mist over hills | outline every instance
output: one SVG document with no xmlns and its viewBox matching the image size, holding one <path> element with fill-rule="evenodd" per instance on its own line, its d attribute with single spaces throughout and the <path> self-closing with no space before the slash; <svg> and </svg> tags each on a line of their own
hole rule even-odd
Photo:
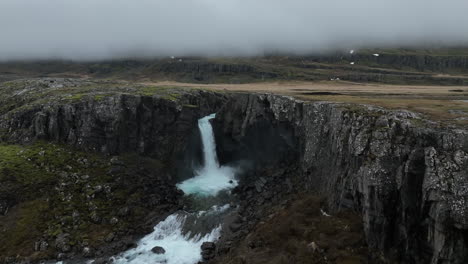
<svg viewBox="0 0 468 264">
<path fill-rule="evenodd" d="M 0 4 L 0 61 L 42 59 L 98 60 L 131 57 L 146 58 L 150 57 L 195 55 L 204 56 L 251 56 L 274 52 L 300 54 L 320 53 L 338 49 L 349 49 L 363 47 L 419 46 L 462 46 L 468 44 L 468 17 L 465 13 L 468 8 L 468 2 L 460 0 L 437 1 L 433 0 L 394 1 L 384 0 L 358 0 L 350 1 L 328 0 L 293 0 L 289 1 L 271 0 L 248 1 L 244 0 L 138 0 L 134 1 L 52 0 L 2 0 Z"/>
</svg>

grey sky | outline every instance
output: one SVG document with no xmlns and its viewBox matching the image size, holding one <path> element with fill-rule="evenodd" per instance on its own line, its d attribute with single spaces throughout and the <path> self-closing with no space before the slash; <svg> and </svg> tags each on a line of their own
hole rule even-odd
<svg viewBox="0 0 468 264">
<path fill-rule="evenodd" d="M 0 0 L 0 60 L 21 59 L 42 59 L 59 58 L 83 60 L 138 56 L 142 57 L 196 55 L 255 55 L 270 51 L 303 53 L 318 52 L 336 48 L 355 48 L 363 46 L 449 44 L 468 44 L 468 0 L 237 0 Z"/>
</svg>

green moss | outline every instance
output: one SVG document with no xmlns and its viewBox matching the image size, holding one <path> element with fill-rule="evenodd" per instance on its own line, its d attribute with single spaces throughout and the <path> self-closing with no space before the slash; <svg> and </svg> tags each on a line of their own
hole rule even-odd
<svg viewBox="0 0 468 264">
<path fill-rule="evenodd" d="M 168 89 L 170 89 L 170 87 L 164 86 L 145 86 L 141 88 L 140 87 L 139 91 L 142 95 L 151 96 L 157 94 L 159 94 L 163 92 L 167 92 Z"/>
<path fill-rule="evenodd" d="M 86 95 L 84 94 L 75 94 L 71 95 L 65 99 L 75 101 L 80 100 Z"/>
<path fill-rule="evenodd" d="M 29 255 L 33 253 L 35 239 L 42 234 L 41 229 L 44 229 L 43 214 L 49 209 L 48 204 L 45 200 L 37 199 L 32 201 L 26 202 L 21 204 L 10 213 L 14 221 L 8 228 L 0 232 L 0 255 L 14 255 L 14 253 L 24 255 Z"/>
<path fill-rule="evenodd" d="M 43 168 L 40 167 L 42 166 L 46 167 L 45 158 L 40 154 L 45 153 L 45 149 L 38 145 L 25 148 L 17 145 L 0 145 L 0 156 L 2 157 L 0 160 L 0 181 L 7 177 L 14 177 L 19 183 L 27 185 L 38 184 L 52 179 L 54 175 Z"/>
<path fill-rule="evenodd" d="M 345 109 L 351 113 L 353 113 L 359 115 L 368 117 L 372 117 L 376 118 L 382 116 L 383 114 L 383 112 L 381 112 L 373 110 L 368 109 L 366 106 L 358 104 L 346 104 L 344 105 L 343 105 Z"/>
<path fill-rule="evenodd" d="M 72 244 L 80 240 L 81 236 L 79 231 L 85 234 L 91 232 L 90 227 L 80 226 L 86 228 L 76 231 L 70 228 L 73 224 L 72 212 L 76 211 L 83 215 L 88 211 L 87 199 L 83 192 L 85 185 L 96 186 L 111 182 L 112 176 L 105 174 L 109 166 L 106 158 L 98 154 L 81 152 L 69 147 L 43 142 L 38 142 L 31 145 L 0 145 L 0 190 L 4 195 L 15 196 L 18 203 L 0 222 L 0 245 L 9 245 L 5 247 L 0 247 L 0 256 L 17 255 L 29 255 L 36 239 L 45 234 L 52 238 L 64 232 L 72 233 Z M 105 196 L 96 198 L 96 204 L 102 208 L 103 217 L 115 209 L 110 201 Z M 65 183 L 66 187 L 62 193 L 56 190 L 59 182 Z M 79 181 L 80 175 L 90 175 L 86 181 Z M 16 242 L 13 238 L 28 244 Z"/>
<path fill-rule="evenodd" d="M 417 127 L 427 127 L 427 120 L 416 118 L 415 119 L 411 119 L 411 124 Z"/>
<path fill-rule="evenodd" d="M 161 97 L 167 100 L 173 101 L 177 101 L 179 99 L 180 95 L 180 94 L 173 93 L 171 94 L 167 94 Z"/>
<path fill-rule="evenodd" d="M 14 198 L 16 205 L 9 210 L 8 214 L 0 219 L 0 258 L 4 256 L 30 256 L 37 253 L 33 252 L 34 243 L 44 238 L 51 244 L 56 237 L 63 233 L 69 234 L 70 245 L 78 245 L 86 240 L 92 247 L 97 247 L 105 243 L 104 238 L 111 232 L 127 231 L 131 227 L 141 222 L 150 213 L 149 209 L 143 206 L 145 197 L 144 188 L 147 184 L 146 180 L 152 182 L 153 176 L 146 176 L 145 180 L 133 174 L 142 168 L 146 171 L 154 172 L 164 170 L 164 164 L 155 159 L 139 156 L 133 153 L 125 154 L 118 158 L 126 165 L 124 172 L 111 175 L 108 172 L 110 168 L 109 158 L 98 153 L 86 152 L 78 150 L 68 146 L 44 142 L 38 142 L 30 145 L 0 145 L 0 193 Z M 132 213 L 122 218 L 116 214 L 122 207 L 132 205 Z M 96 212 L 103 221 L 99 224 L 91 223 L 90 216 L 92 212 Z M 57 252 L 52 247 L 49 251 L 41 253 L 43 257 L 52 257 Z M 120 217 L 117 225 L 110 225 L 109 220 L 115 216 Z M 11 238 L 19 237 L 17 241 Z M 129 174 L 127 169 L 133 172 Z M 75 213 L 80 217 L 74 217 Z M 99 187 L 100 191 L 95 190 Z"/>
<path fill-rule="evenodd" d="M 114 94 L 98 94 L 94 95 L 94 100 L 95 100 L 99 101 L 104 99 L 113 95 Z"/>
<path fill-rule="evenodd" d="M 140 86 L 142 87 L 137 87 L 138 93 L 145 96 L 152 96 L 156 95 L 160 96 L 165 99 L 173 101 L 177 101 L 179 99 L 183 92 L 184 87 L 166 86 Z"/>
</svg>

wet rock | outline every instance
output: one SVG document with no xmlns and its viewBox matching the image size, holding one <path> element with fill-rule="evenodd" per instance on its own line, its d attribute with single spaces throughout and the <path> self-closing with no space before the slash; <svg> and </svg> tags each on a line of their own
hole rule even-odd
<svg viewBox="0 0 468 264">
<path fill-rule="evenodd" d="M 166 252 L 164 248 L 159 246 L 155 246 L 157 247 L 154 247 L 150 250 L 155 254 L 165 254 L 165 252 Z"/>
<path fill-rule="evenodd" d="M 242 226 L 240 223 L 231 223 L 233 224 L 229 225 L 229 229 L 233 232 L 235 233 L 236 232 L 240 230 Z"/>
<path fill-rule="evenodd" d="M 58 258 L 56 259 L 60 261 L 66 259 L 67 258 L 67 254 L 63 253 L 58 253 L 56 258 Z"/>
<path fill-rule="evenodd" d="M 204 242 L 201 246 L 202 254 L 201 252 L 203 260 L 206 261 L 213 259 L 215 257 L 216 247 L 215 243 L 211 242 Z"/>
<path fill-rule="evenodd" d="M 108 258 L 98 258 L 94 260 L 93 264 L 107 264 L 111 263 Z"/>
<path fill-rule="evenodd" d="M 213 242 L 205 242 L 201 245 L 201 249 L 204 250 L 215 250 L 216 248 L 216 244 Z"/>
</svg>

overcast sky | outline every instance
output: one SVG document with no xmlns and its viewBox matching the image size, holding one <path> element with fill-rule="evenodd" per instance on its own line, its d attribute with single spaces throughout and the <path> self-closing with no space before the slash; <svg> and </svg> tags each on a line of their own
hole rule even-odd
<svg viewBox="0 0 468 264">
<path fill-rule="evenodd" d="M 0 0 L 0 60 L 23 59 L 46 59 L 57 58 L 83 60 L 90 60 L 137 56 L 143 57 L 197 55 L 260 55 L 266 52 L 314 53 L 336 48 L 349 49 L 364 46 L 447 44 L 468 44 L 468 0 L 237 0 Z"/>
</svg>

